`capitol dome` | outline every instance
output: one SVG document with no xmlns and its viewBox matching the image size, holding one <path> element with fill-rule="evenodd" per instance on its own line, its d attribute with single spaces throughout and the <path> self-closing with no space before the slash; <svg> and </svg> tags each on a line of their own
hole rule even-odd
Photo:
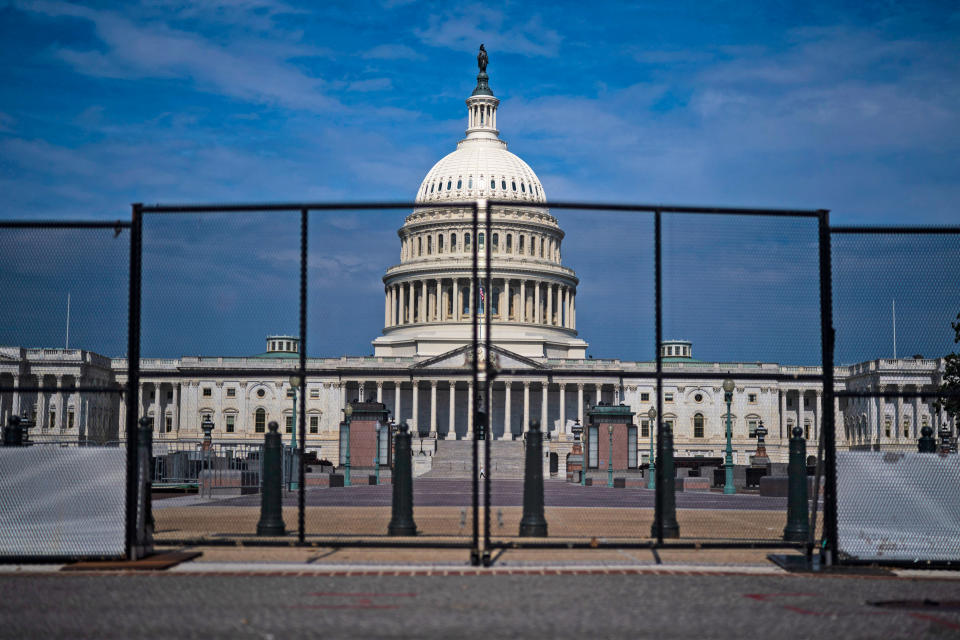
<svg viewBox="0 0 960 640">
<path fill-rule="evenodd" d="M 417 206 L 398 231 L 400 242 L 400 263 L 388 268 L 384 278 L 384 333 L 373 341 L 375 356 L 439 357 L 471 344 L 473 319 L 489 307 L 492 328 L 499 347 L 528 358 L 584 358 L 587 343 L 578 337 L 576 326 L 576 294 L 579 281 L 574 271 L 561 263 L 561 247 L 565 232 L 543 204 L 547 202 L 541 182 L 528 164 L 508 150 L 497 129 L 497 109 L 500 103 L 489 88 L 485 52 L 481 47 L 476 88 L 466 101 L 468 112 L 466 134 L 454 150 L 434 165 L 420 184 L 415 200 Z M 473 254 L 484 269 L 488 246 L 491 260 L 491 280 L 477 288 L 472 278 Z M 482 200 L 502 202 L 477 213 L 483 218 L 490 217 L 490 228 L 473 230 L 474 203 Z"/>
</svg>

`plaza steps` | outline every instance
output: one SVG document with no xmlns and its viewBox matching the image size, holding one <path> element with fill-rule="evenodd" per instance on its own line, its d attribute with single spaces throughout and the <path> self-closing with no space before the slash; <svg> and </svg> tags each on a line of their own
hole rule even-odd
<svg viewBox="0 0 960 640">
<path fill-rule="evenodd" d="M 437 450 L 432 459 L 431 470 L 421 477 L 427 478 L 471 478 L 473 469 L 472 462 L 472 440 L 439 440 L 437 444 Z M 499 479 L 522 479 L 524 470 L 524 444 L 521 440 L 507 441 L 493 440 L 491 444 L 491 477 Z M 482 467 L 485 442 L 480 441 L 478 455 Z"/>
</svg>

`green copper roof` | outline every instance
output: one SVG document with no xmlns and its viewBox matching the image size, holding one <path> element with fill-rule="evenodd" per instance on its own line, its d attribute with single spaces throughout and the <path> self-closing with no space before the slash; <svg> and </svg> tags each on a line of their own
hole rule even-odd
<svg viewBox="0 0 960 640">
<path fill-rule="evenodd" d="M 265 352 L 267 353 L 257 354 L 249 357 L 253 358 L 276 359 L 299 359 L 299 354 L 291 352 Z"/>
<path fill-rule="evenodd" d="M 489 77 L 486 73 L 481 71 L 477 77 L 477 85 L 471 94 L 472 96 L 483 95 L 493 96 L 494 95 L 488 84 Z"/>
</svg>

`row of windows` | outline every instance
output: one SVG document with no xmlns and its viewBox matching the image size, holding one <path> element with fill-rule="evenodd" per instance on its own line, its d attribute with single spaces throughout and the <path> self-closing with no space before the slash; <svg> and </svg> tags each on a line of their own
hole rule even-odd
<svg viewBox="0 0 960 640">
<path fill-rule="evenodd" d="M 444 191 L 444 184 L 447 191 L 462 190 L 464 183 L 462 175 L 455 180 L 451 177 L 435 179 L 428 184 L 424 184 L 420 196 L 425 196 L 435 192 L 439 194 Z M 532 182 L 528 184 L 521 179 L 518 183 L 514 177 L 508 182 L 505 177 L 501 177 L 499 183 L 501 191 L 508 191 L 508 184 L 510 190 L 524 194 L 529 193 L 533 195 L 540 196 L 539 186 Z M 474 181 L 473 176 L 467 176 L 466 189 L 474 189 Z M 490 190 L 496 191 L 498 183 L 496 178 L 490 178 L 489 185 Z M 481 175 L 477 183 L 478 187 L 485 183 L 485 178 Z"/>
<path fill-rule="evenodd" d="M 254 412 L 254 431 L 257 433 L 265 433 L 268 420 L 266 410 L 261 407 Z M 226 414 L 224 417 L 224 431 L 227 433 L 236 433 L 236 414 Z M 319 433 L 319 415 L 309 415 L 308 419 L 309 433 L 314 434 Z M 293 415 L 285 415 L 285 429 L 286 433 L 292 433 L 293 429 Z M 209 412 L 201 412 L 200 417 L 201 423 L 206 417 L 213 421 L 213 414 Z M 168 415 L 167 420 L 167 432 L 171 431 L 172 420 Z"/>
<path fill-rule="evenodd" d="M 671 403 L 675 401 L 675 396 L 674 392 L 664 392 L 664 402 L 669 402 Z M 757 404 L 757 393 L 747 393 L 748 404 Z M 649 402 L 651 393 L 647 392 L 642 392 L 640 395 L 641 402 Z M 698 403 L 703 402 L 705 398 L 702 393 L 696 393 L 693 397 L 694 401 Z"/>
<path fill-rule="evenodd" d="M 706 418 L 703 414 L 698 413 L 693 416 L 692 431 L 693 437 L 698 438 L 704 438 Z M 748 416 L 746 419 L 748 437 L 753 438 L 757 437 L 756 433 L 761 421 L 758 416 Z M 641 437 L 650 437 L 650 421 L 646 419 L 641 420 Z M 664 419 L 665 428 L 674 429 L 675 418 L 669 417 Z M 719 419 L 721 427 L 725 430 L 726 424 L 726 414 L 721 414 Z M 731 431 L 736 435 L 736 418 L 731 415 Z"/>
<path fill-rule="evenodd" d="M 235 398 L 237 389 L 234 387 L 227 387 L 225 390 L 225 396 L 228 398 Z M 309 391 L 309 397 L 317 400 L 320 396 L 320 390 L 312 387 Z M 212 387 L 203 387 L 201 391 L 202 397 L 212 397 Z M 256 395 L 259 399 L 265 397 L 266 391 L 262 388 L 256 390 Z M 172 402 L 173 398 L 173 391 L 167 391 L 166 398 L 168 402 Z M 155 399 L 155 392 L 151 391 L 149 395 L 150 402 Z M 287 390 L 287 397 L 292 397 L 292 390 Z"/>
<path fill-rule="evenodd" d="M 503 237 L 503 243 L 501 247 L 501 235 L 494 232 L 491 236 L 491 252 L 500 253 L 502 248 L 506 254 L 528 255 L 560 261 L 559 243 L 556 239 L 534 235 L 516 235 L 509 233 Z M 447 242 L 447 234 L 440 233 L 410 238 L 402 244 L 402 259 L 409 257 L 421 257 L 425 255 L 442 254 L 446 251 L 452 253 L 472 251 L 472 239 L 470 233 L 464 233 L 462 246 L 458 244 L 458 237 L 456 233 L 449 233 L 449 242 Z M 485 250 L 485 233 L 479 233 L 477 237 L 478 241 L 478 250 Z M 436 244 L 433 243 L 436 236 Z"/>
</svg>

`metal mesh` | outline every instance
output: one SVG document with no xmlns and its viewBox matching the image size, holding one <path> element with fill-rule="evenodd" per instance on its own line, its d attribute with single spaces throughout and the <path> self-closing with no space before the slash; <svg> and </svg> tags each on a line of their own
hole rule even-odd
<svg viewBox="0 0 960 640">
<path fill-rule="evenodd" d="M 0 556 L 119 556 L 125 553 L 125 449 L 116 447 L 86 447 L 47 444 L 27 447 L 0 447 Z"/>
</svg>

